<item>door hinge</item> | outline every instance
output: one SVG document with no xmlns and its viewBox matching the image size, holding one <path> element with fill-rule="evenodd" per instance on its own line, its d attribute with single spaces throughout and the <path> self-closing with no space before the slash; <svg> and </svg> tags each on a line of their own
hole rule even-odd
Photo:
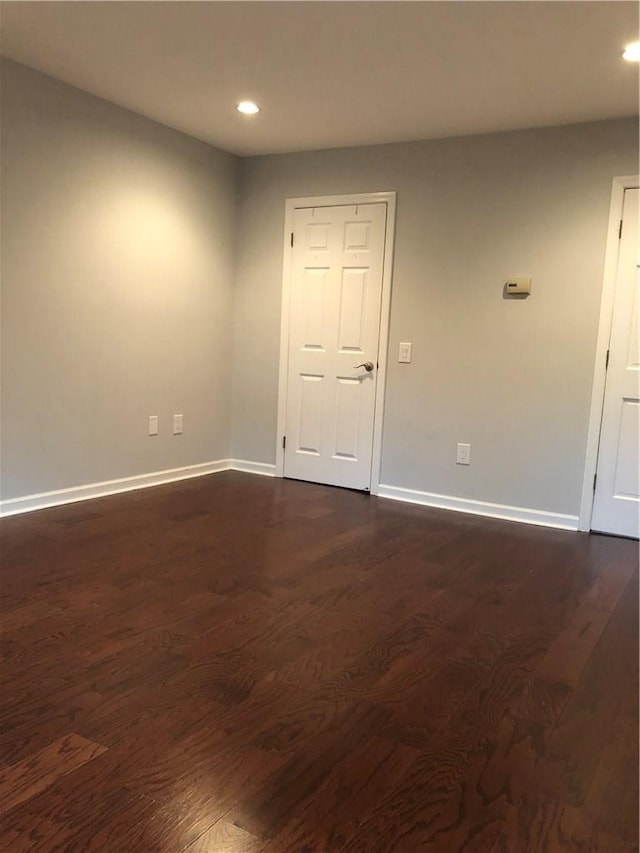
<svg viewBox="0 0 640 853">
<path fill-rule="evenodd" d="M 595 475 L 594 473 L 593 486 L 593 490 L 595 493 L 596 488 L 597 476 L 597 472 Z"/>
<path fill-rule="evenodd" d="M 292 248 L 294 245 L 294 234 L 295 233 L 291 232 L 290 237 L 290 244 Z"/>
<path fill-rule="evenodd" d="M 620 240 L 621 238 L 623 226 L 623 220 L 621 219 L 619 223 L 619 232 L 618 236 Z"/>
<path fill-rule="evenodd" d="M 608 369 L 609 359 L 610 354 L 610 350 L 608 349 L 606 353 L 605 369 Z"/>
<path fill-rule="evenodd" d="M 286 449 L 286 436 L 283 436 L 282 442 L 282 446 L 283 450 Z"/>
</svg>

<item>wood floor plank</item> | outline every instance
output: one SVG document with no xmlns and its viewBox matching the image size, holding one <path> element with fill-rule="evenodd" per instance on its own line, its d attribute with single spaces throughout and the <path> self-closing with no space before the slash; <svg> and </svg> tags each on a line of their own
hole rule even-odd
<svg viewBox="0 0 640 853">
<path fill-rule="evenodd" d="M 254 791 L 253 795 L 231 810 L 230 816 L 233 822 L 259 837 L 270 838 L 285 824 L 288 818 L 321 784 L 336 764 L 342 761 L 366 739 L 381 728 L 384 712 L 380 707 L 358 704 L 349 709 L 332 724 L 319 732 L 313 740 L 313 749 L 298 752 L 271 775 Z"/>
<path fill-rule="evenodd" d="M 18 805 L 30 799 L 54 784 L 60 777 L 72 772 L 105 751 L 106 747 L 75 734 L 71 734 L 57 740 L 36 754 L 0 772 L 0 815 L 7 813 Z"/>
<path fill-rule="evenodd" d="M 431 747 L 422 749 L 397 784 L 392 785 L 371 816 L 361 822 L 344 845 L 343 851 L 386 850 L 400 850 L 405 851 L 425 849 L 441 851 L 464 850 L 490 850 L 502 828 L 498 815 L 491 809 L 472 808 L 474 792 L 466 780 L 475 776 L 477 763 L 482 760 L 482 751 L 471 736 L 445 736 L 432 740 Z M 473 838 L 478 846 L 469 846 Z"/>
<path fill-rule="evenodd" d="M 264 847 L 264 842 L 228 821 L 221 819 L 194 841 L 185 849 L 185 853 L 261 853 Z"/>
<path fill-rule="evenodd" d="M 6 810 L 0 813 L 0 849 L 10 851 L 113 851 L 117 853 L 310 853 L 460 853 L 533 853 L 582 850 L 621 853 L 638 851 L 638 548 L 633 541 L 560 531 L 408 505 L 307 483 L 226 473 L 1 520 L 3 555 L 0 589 L 0 771 Z"/>
<path fill-rule="evenodd" d="M 616 836 L 599 831 L 594 825 L 593 817 L 584 809 L 569 805 L 559 800 L 539 794 L 530 794 L 525 797 L 517 809 L 511 809 L 504 828 L 490 853 L 512 853 L 516 851 L 534 851 L 538 853 L 573 853 L 584 850 L 590 853 L 636 853 L 638 846 L 637 840 L 626 841 Z"/>
<path fill-rule="evenodd" d="M 576 609 L 565 630 L 560 633 L 549 647 L 545 656 L 538 668 L 539 677 L 552 680 L 565 682 L 573 687 L 577 685 L 584 669 L 610 617 L 610 613 L 583 601 L 583 605 Z"/>
<path fill-rule="evenodd" d="M 344 761 L 338 763 L 312 797 L 306 800 L 303 806 L 295 811 L 292 818 L 277 835 L 266 846 L 263 853 L 299 853 L 302 849 L 308 853 L 325 853 L 342 850 L 361 824 L 375 814 L 388 789 L 401 779 L 416 758 L 417 750 L 377 736 L 360 744 Z"/>
<path fill-rule="evenodd" d="M 152 801 L 121 790 L 108 795 L 97 788 L 70 788 L 54 786 L 0 819 L 0 849 L 17 853 L 31 853 L 35 851 L 64 851 L 127 850 L 141 853 L 144 848 L 129 846 L 127 837 L 136 832 L 143 833 L 147 827 L 152 827 L 158 807 Z"/>
<path fill-rule="evenodd" d="M 636 819 L 640 797 L 640 789 L 638 775 L 638 761 L 639 751 L 637 718 L 617 719 L 607 747 L 603 752 L 586 802 L 585 807 L 595 819 L 595 830 L 628 843 L 638 842 Z"/>
<path fill-rule="evenodd" d="M 98 736 L 90 736 L 81 729 L 80 721 L 86 716 L 96 712 L 103 704 L 102 696 L 94 691 L 89 691 L 75 695 L 68 701 L 61 701 L 59 697 L 46 708 L 41 706 L 41 713 L 13 728 L 5 730 L 0 738 L 0 755 L 5 764 L 12 765 L 43 749 L 55 740 L 74 730 L 88 739 L 102 743 Z M 105 742 L 104 746 L 110 746 Z"/>
<path fill-rule="evenodd" d="M 629 583 L 602 635 L 575 691 L 568 702 L 550 738 L 546 752 L 537 766 L 532 781 L 532 789 L 575 806 L 581 806 L 586 800 L 604 751 L 610 749 L 612 742 L 612 733 L 627 720 L 637 719 L 638 691 L 632 693 L 631 686 L 638 678 L 637 630 L 637 581 L 634 577 Z M 634 652 L 623 652 L 622 648 L 628 649 L 632 641 L 637 644 Z"/>
</svg>

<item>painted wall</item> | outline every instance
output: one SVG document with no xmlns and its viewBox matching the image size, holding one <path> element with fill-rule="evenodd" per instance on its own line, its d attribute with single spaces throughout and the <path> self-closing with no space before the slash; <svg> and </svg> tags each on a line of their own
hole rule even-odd
<svg viewBox="0 0 640 853">
<path fill-rule="evenodd" d="M 225 458 L 229 447 L 235 221 L 238 160 L 234 157 L 10 61 L 2 64 L 2 482 L 4 499 Z M 184 414 L 184 435 L 171 436 L 171 414 Z M 160 436 L 147 437 L 148 415 L 160 416 Z"/>
<path fill-rule="evenodd" d="M 232 443 L 234 457 L 263 462 L 275 461 L 278 360 L 284 213 L 286 197 L 392 190 L 398 193 L 395 264 L 392 295 L 389 363 L 381 481 L 388 485 L 571 515 L 579 512 L 612 177 L 638 172 L 638 124 L 632 119 L 546 129 L 394 145 L 257 157 L 243 161 L 241 169 L 238 266 L 236 287 Z M 527 300 L 503 300 L 503 282 L 510 276 L 533 276 L 533 293 Z M 472 466 L 455 465 L 455 442 L 472 443 Z M 413 341 L 413 364 L 397 364 L 398 342 Z"/>
<path fill-rule="evenodd" d="M 485 136 L 253 158 L 243 161 L 10 61 L 2 62 L 2 486 L 4 499 L 228 458 L 272 464 L 275 452 L 284 205 L 287 197 L 382 190 L 398 191 L 398 207 L 382 479 L 388 485 L 566 514 L 578 514 L 595 346 L 611 178 L 637 172 L 637 122 L 626 120 Z M 504 301 L 501 284 L 511 275 L 533 275 L 533 294 L 528 300 Z M 414 342 L 412 365 L 400 365 L 395 358 L 400 339 Z M 455 466 L 455 443 L 472 443 L 472 465 Z M 184 414 L 184 435 L 171 436 L 171 414 Z M 148 415 L 160 415 L 160 436 L 147 437 Z"/>
</svg>

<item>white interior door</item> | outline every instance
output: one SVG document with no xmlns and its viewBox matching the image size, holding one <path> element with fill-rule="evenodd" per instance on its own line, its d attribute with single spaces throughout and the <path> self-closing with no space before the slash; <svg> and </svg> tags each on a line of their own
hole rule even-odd
<svg viewBox="0 0 640 853">
<path fill-rule="evenodd" d="M 385 203 L 362 204 L 297 209 L 294 214 L 289 321 L 289 340 L 284 467 L 286 477 L 364 490 L 370 489 L 375 401 L 376 397 L 385 238 L 387 207 Z"/>
<path fill-rule="evenodd" d="M 639 337 L 640 287 L 638 217 L 640 189 L 625 189 L 624 199 L 622 232 L 620 241 L 603 411 L 600 438 L 593 512 L 591 526 L 593 530 L 638 538 L 640 530 L 640 341 Z"/>
</svg>

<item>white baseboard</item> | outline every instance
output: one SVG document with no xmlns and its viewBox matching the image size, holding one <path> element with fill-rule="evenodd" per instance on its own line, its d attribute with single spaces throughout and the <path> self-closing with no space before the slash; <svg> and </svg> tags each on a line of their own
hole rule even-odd
<svg viewBox="0 0 640 853">
<path fill-rule="evenodd" d="M 236 459 L 224 459 L 216 461 L 69 488 L 0 501 L 0 517 L 8 516 L 160 485 L 228 470 L 232 470 L 272 477 L 276 476 L 276 465 Z M 578 516 L 566 515 L 436 494 L 380 484 L 376 494 L 381 497 L 427 506 L 538 525 L 570 530 L 578 530 Z"/>
<path fill-rule="evenodd" d="M 0 517 L 4 517 L 57 506 L 160 485 L 228 470 L 234 470 L 267 476 L 275 477 L 275 465 L 235 459 L 225 459 L 215 461 L 113 480 L 90 484 L 0 501 Z"/>
<path fill-rule="evenodd" d="M 507 520 L 574 531 L 578 529 L 578 516 L 563 514 L 461 498 L 442 495 L 380 484 L 377 493 L 380 497 L 438 508 Z"/>
<path fill-rule="evenodd" d="M 275 464 L 262 463 L 245 460 L 235 459 L 229 459 L 229 468 L 233 470 L 273 477 L 276 475 L 276 468 Z"/>
<path fill-rule="evenodd" d="M 0 517 L 8 516 L 80 501 L 146 488 L 227 470 L 231 467 L 229 459 L 216 461 L 107 481 L 90 484 L 0 501 Z"/>
</svg>

